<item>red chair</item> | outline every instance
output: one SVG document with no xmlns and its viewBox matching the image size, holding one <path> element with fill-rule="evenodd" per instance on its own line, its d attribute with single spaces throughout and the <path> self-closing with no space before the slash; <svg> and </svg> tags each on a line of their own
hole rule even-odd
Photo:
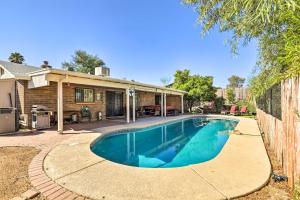
<svg viewBox="0 0 300 200">
<path fill-rule="evenodd" d="M 242 106 L 240 112 L 242 114 L 246 114 L 247 112 L 247 106 Z"/>
<path fill-rule="evenodd" d="M 237 106 L 236 105 L 232 105 L 230 110 L 230 114 L 235 115 L 239 114 L 238 111 Z"/>
</svg>

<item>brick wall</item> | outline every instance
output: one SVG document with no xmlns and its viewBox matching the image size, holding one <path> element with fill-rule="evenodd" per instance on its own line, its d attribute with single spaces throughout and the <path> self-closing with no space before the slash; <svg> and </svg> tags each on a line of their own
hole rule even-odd
<svg viewBox="0 0 300 200">
<path fill-rule="evenodd" d="M 140 106 L 155 105 L 155 93 L 147 92 L 138 92 L 138 98 L 140 102 L 136 105 Z M 166 104 L 167 106 L 171 106 L 181 111 L 181 96 L 173 95 L 167 95 L 167 100 Z M 159 95 L 161 94 L 156 94 Z"/>
<path fill-rule="evenodd" d="M 63 99 L 64 111 L 75 111 L 79 111 L 82 106 L 87 106 L 90 108 L 92 115 L 92 120 L 97 120 L 97 112 L 101 111 L 105 120 L 106 107 L 106 103 L 105 88 L 100 87 L 80 85 L 70 84 L 64 84 L 63 92 L 64 96 Z M 31 113 L 32 105 L 42 105 L 47 106 L 50 111 L 57 112 L 57 82 L 50 82 L 50 85 L 48 86 L 37 88 L 28 89 L 28 81 L 18 81 L 17 88 L 18 99 L 17 102 L 18 109 L 20 109 L 20 114 L 25 114 L 28 118 L 28 127 L 31 127 Z M 75 103 L 75 87 L 88 88 L 94 89 L 95 99 L 95 103 Z M 109 90 L 114 90 L 112 89 L 106 89 Z M 66 112 L 65 115 L 69 114 Z"/>
<path fill-rule="evenodd" d="M 36 88 L 28 89 L 28 81 L 27 81 L 22 84 L 22 85 L 24 89 L 24 110 L 25 118 L 27 115 L 28 123 L 28 127 L 31 127 L 31 123 L 32 119 L 31 115 L 32 105 L 42 105 L 47 106 L 49 110 L 54 111 L 56 111 L 57 107 L 57 84 L 54 82 L 50 82 L 50 85 L 48 86 Z M 20 92 L 21 94 L 21 89 Z"/>
<path fill-rule="evenodd" d="M 181 96 L 179 96 L 167 95 L 167 100 L 166 102 L 167 106 L 171 106 L 175 108 L 180 112 L 181 112 Z"/>
<path fill-rule="evenodd" d="M 72 84 L 68 85 L 69 84 L 64 84 L 63 93 L 64 97 L 63 99 L 64 107 L 64 111 L 68 111 L 79 110 L 84 106 L 88 106 L 89 107 L 92 114 L 92 120 L 96 120 L 97 118 L 97 114 L 98 112 L 102 112 L 104 118 L 105 118 L 106 108 L 106 103 L 105 88 L 100 87 L 88 86 Z M 75 88 L 77 88 L 77 87 L 81 88 L 94 89 L 95 101 L 94 103 L 76 103 L 75 100 Z"/>
<path fill-rule="evenodd" d="M 139 106 L 155 105 L 155 93 L 145 92 L 138 92 L 139 98 Z"/>
</svg>

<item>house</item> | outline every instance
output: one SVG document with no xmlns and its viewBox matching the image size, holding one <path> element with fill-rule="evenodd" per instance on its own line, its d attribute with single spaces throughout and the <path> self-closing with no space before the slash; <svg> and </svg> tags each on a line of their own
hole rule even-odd
<svg viewBox="0 0 300 200">
<path fill-rule="evenodd" d="M 233 89 L 234 97 L 235 97 L 235 101 L 244 100 L 246 100 L 249 96 L 249 89 L 244 87 L 239 88 L 237 87 Z M 227 89 L 222 88 L 218 88 L 216 92 L 216 96 L 219 97 L 221 97 L 227 100 Z"/>
<path fill-rule="evenodd" d="M 75 112 L 79 112 L 83 106 L 87 106 L 91 114 L 91 120 L 97 120 L 100 113 L 102 119 L 108 119 L 116 117 L 123 118 L 129 123 L 131 119 L 135 121 L 139 110 L 145 106 L 154 105 L 159 108 L 158 116 L 167 116 L 167 109 L 171 107 L 175 110 L 183 113 L 183 99 L 184 91 L 131 81 L 113 78 L 109 76 L 109 70 L 100 67 L 95 69 L 95 75 L 87 74 L 56 69 L 42 65 L 42 67 L 35 67 L 23 64 L 17 64 L 4 61 L 0 61 L 0 85 L 1 99 L 8 99 L 8 94 L 14 98 L 13 102 L 11 106 L 16 107 L 22 120 L 24 126 L 31 127 L 32 121 L 32 105 L 39 105 L 46 106 L 54 115 L 57 122 L 59 132 L 63 131 L 64 118 Z M 14 88 L 9 92 L 3 93 L 1 91 L 4 86 L 3 81 L 8 81 L 13 82 Z"/>
</svg>

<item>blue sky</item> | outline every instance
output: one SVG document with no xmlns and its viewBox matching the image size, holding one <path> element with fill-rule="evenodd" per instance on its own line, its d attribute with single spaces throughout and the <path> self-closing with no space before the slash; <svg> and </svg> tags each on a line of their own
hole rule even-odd
<svg viewBox="0 0 300 200">
<path fill-rule="evenodd" d="M 48 60 L 52 66 L 60 68 L 62 62 L 69 60 L 76 49 L 82 49 L 92 54 L 96 54 L 106 62 L 111 69 L 111 76 L 119 78 L 125 78 L 159 85 L 161 77 L 172 77 L 177 69 L 190 69 L 192 73 L 214 76 L 214 82 L 216 86 L 226 86 L 228 77 L 234 74 L 247 78 L 255 65 L 257 44 L 253 41 L 249 46 L 240 48 L 238 57 L 233 56 L 230 52 L 230 47 L 224 43 L 230 34 L 220 33 L 216 30 L 211 31 L 205 38 L 201 37 L 200 27 L 196 22 L 197 15 L 192 8 L 182 4 L 179 0 L 53 0 L 1 0 L 0 5 L 1 9 L 0 16 L 0 59 L 7 60 L 10 53 L 16 51 L 23 54 L 27 64 L 39 66 L 43 60 Z"/>
</svg>

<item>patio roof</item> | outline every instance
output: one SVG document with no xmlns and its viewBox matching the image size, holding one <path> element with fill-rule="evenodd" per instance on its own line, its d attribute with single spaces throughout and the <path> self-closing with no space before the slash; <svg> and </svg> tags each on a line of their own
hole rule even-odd
<svg viewBox="0 0 300 200">
<path fill-rule="evenodd" d="M 73 72 L 55 68 L 48 68 L 44 69 L 24 64 L 18 64 L 0 60 L 0 66 L 10 73 L 14 78 L 19 79 L 30 80 L 34 82 L 39 81 L 40 83 L 35 86 L 40 87 L 44 85 L 44 80 L 49 81 L 60 81 L 81 84 L 93 85 L 125 89 L 129 88 L 133 88 L 137 90 L 147 91 L 152 92 L 157 92 L 161 93 L 162 92 L 170 94 L 182 95 L 188 92 L 171 88 L 170 88 L 149 84 L 121 79 L 114 78 L 106 76 L 100 76 L 88 74 L 77 72 Z M 35 87 L 34 83 L 32 87 Z M 43 84 L 40 84 L 42 82 Z"/>
<path fill-rule="evenodd" d="M 131 87 L 137 90 L 147 91 L 152 92 L 157 92 L 161 93 L 161 92 L 178 95 L 183 95 L 187 93 L 186 91 L 178 90 L 171 88 L 164 87 L 132 81 L 131 81 L 104 76 L 101 76 L 69 71 L 58 69 L 53 69 L 49 68 L 47 69 L 43 69 L 26 74 L 32 77 L 43 75 L 46 75 L 46 80 L 51 81 L 60 81 L 72 83 L 91 85 L 118 88 L 126 89 Z"/>
</svg>

